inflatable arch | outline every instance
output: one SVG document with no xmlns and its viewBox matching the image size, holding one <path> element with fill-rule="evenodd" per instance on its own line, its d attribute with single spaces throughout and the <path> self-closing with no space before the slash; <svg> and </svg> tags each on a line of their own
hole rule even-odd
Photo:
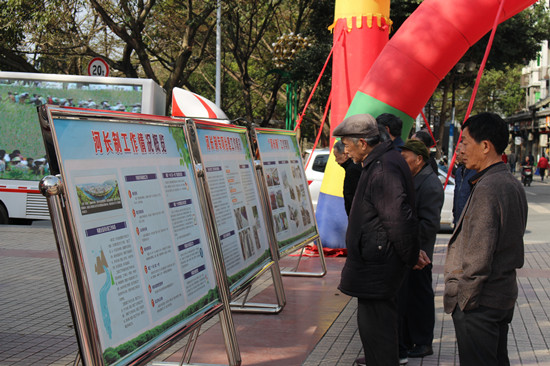
<svg viewBox="0 0 550 366">
<path fill-rule="evenodd" d="M 403 136 L 407 136 L 416 117 L 427 102 L 440 82 L 471 46 L 491 30 L 500 7 L 502 3 L 499 24 L 536 2 L 536 0 L 457 0 L 450 1 L 434 0 L 425 0 L 403 24 L 382 50 L 359 87 L 347 112 L 346 117 L 362 113 L 368 113 L 377 116 L 383 113 L 392 113 L 399 116 L 403 121 Z M 327 167 L 321 189 L 316 215 L 323 245 L 327 248 L 343 248 L 347 223 L 335 225 L 334 208 L 335 200 L 342 197 L 341 169 L 331 154 Z M 341 121 L 331 126 L 331 130 Z"/>
</svg>

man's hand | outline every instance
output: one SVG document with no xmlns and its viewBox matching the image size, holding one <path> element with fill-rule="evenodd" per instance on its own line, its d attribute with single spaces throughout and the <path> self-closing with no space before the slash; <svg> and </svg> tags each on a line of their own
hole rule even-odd
<svg viewBox="0 0 550 366">
<path fill-rule="evenodd" d="M 413 270 L 419 270 L 423 269 L 426 265 L 430 264 L 431 262 L 425 251 L 421 250 L 419 252 L 419 256 L 417 264 L 413 267 Z"/>
</svg>

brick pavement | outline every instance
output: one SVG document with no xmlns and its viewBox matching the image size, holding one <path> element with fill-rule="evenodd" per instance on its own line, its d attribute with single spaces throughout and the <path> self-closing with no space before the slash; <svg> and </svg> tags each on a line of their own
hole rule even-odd
<svg viewBox="0 0 550 366">
<path fill-rule="evenodd" d="M 17 226 L 0 226 L 0 366 L 27 365 L 72 365 L 78 350 L 51 226 L 44 225 L 31 227 Z M 512 365 L 550 365 L 550 242 L 526 241 L 526 265 L 519 272 L 519 296 L 509 335 L 509 351 Z M 357 332 L 356 319 L 356 301 L 351 299 L 309 355 L 303 354 L 303 366 L 324 365 L 352 365 L 353 361 L 361 352 L 361 346 Z M 452 318 L 442 311 L 442 298 L 443 284 L 442 267 L 445 249 L 449 234 L 440 234 L 434 257 L 434 286 L 436 294 L 436 338 L 434 342 L 434 355 L 421 359 L 409 359 L 409 365 L 458 365 L 458 360 Z M 270 285 L 270 281 L 262 281 L 256 290 L 258 292 Z M 182 341 L 164 354 L 167 355 L 182 347 Z M 215 318 L 203 327 L 205 331 L 216 323 Z M 223 343 L 219 348 L 224 352 Z"/>
<path fill-rule="evenodd" d="M 527 242 L 525 246 L 525 266 L 518 271 L 519 283 L 519 292 L 513 320 L 510 327 L 508 347 L 511 365 L 550 365 L 550 242 Z M 352 365 L 355 359 L 363 354 L 356 323 L 357 300 L 352 299 L 317 346 L 302 365 L 305 366 L 315 366 Z M 439 234 L 434 254 L 433 282 L 435 291 L 436 314 L 435 337 L 433 345 L 434 355 L 418 359 L 409 359 L 408 366 L 459 365 L 455 334 L 451 316 L 443 312 L 443 293 L 444 287 L 443 268 L 446 248 L 450 235 Z"/>
</svg>

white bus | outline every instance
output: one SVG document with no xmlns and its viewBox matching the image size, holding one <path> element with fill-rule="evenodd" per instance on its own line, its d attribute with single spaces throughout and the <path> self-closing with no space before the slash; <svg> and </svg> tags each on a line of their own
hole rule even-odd
<svg viewBox="0 0 550 366">
<path fill-rule="evenodd" d="M 165 115 L 166 92 L 152 80 L 146 79 L 81 76 L 32 73 L 0 72 L 0 224 L 41 219 L 50 219 L 46 199 L 39 193 L 38 184 L 41 178 L 49 173 L 42 136 L 38 120 L 37 106 L 47 104 L 105 110 Z"/>
</svg>

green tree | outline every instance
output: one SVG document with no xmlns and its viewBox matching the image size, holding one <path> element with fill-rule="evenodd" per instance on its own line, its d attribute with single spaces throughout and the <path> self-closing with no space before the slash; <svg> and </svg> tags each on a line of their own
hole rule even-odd
<svg viewBox="0 0 550 366">
<path fill-rule="evenodd" d="M 521 70 L 522 66 L 519 65 L 514 67 L 506 66 L 504 70 L 491 69 L 486 71 L 483 77 L 483 83 L 480 84 L 473 110 L 474 114 L 485 111 L 489 111 L 508 116 L 518 112 L 525 107 L 525 92 L 520 86 Z"/>
</svg>

